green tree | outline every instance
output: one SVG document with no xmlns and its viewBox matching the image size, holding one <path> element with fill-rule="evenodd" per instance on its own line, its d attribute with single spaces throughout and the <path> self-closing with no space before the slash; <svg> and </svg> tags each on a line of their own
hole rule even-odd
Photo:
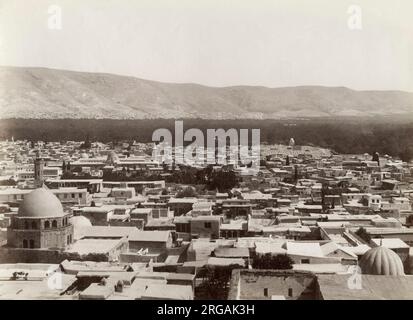
<svg viewBox="0 0 413 320">
<path fill-rule="evenodd" d="M 296 184 L 299 178 L 298 170 L 298 166 L 296 164 L 294 167 L 294 181 Z"/>
<path fill-rule="evenodd" d="M 371 236 L 367 231 L 365 228 L 361 227 L 355 232 L 356 235 L 362 239 L 367 243 L 369 243 L 371 240 Z"/>
<path fill-rule="evenodd" d="M 214 190 L 218 189 L 220 193 L 221 192 L 225 192 L 237 186 L 238 184 L 238 180 L 235 173 L 232 171 L 219 171 L 217 172 L 213 172 L 207 183 L 208 189 L 210 190 Z"/>
<path fill-rule="evenodd" d="M 186 187 L 186 188 L 178 192 L 178 195 L 177 193 L 176 198 L 177 198 L 196 197 L 197 195 L 197 194 L 194 188 L 190 187 Z"/>
<path fill-rule="evenodd" d="M 197 291 L 201 293 L 197 298 L 203 299 L 224 300 L 228 299 L 229 283 L 231 279 L 232 272 L 234 269 L 238 269 L 241 267 L 238 265 L 230 265 L 226 267 L 207 267 L 203 272 L 199 274 L 203 279 L 203 280 Z"/>
<path fill-rule="evenodd" d="M 292 269 L 292 266 L 294 262 L 288 255 L 282 254 L 275 255 L 275 256 L 269 253 L 268 253 L 263 256 L 259 256 L 257 255 L 253 258 L 253 262 L 252 264 L 253 268 L 258 269 L 268 269 L 281 270 Z"/>
<path fill-rule="evenodd" d="M 81 144 L 80 149 L 89 149 L 91 148 L 91 144 L 89 134 L 87 134 L 85 141 Z"/>
</svg>

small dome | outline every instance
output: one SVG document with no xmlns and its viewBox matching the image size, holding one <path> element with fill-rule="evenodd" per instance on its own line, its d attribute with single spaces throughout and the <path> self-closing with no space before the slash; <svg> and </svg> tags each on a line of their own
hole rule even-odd
<svg viewBox="0 0 413 320">
<path fill-rule="evenodd" d="M 38 188 L 31 192 L 25 196 L 23 201 L 20 205 L 18 211 L 18 217 L 36 217 L 40 218 L 45 217 L 61 217 L 65 215 L 63 209 L 62 205 L 57 197 L 53 193 L 48 190 L 44 188 Z"/>
<path fill-rule="evenodd" d="M 80 156 L 80 158 L 84 159 L 88 159 L 89 157 L 90 156 L 86 153 L 81 153 Z"/>
<path fill-rule="evenodd" d="M 399 256 L 393 251 L 385 247 L 380 246 L 371 249 L 366 252 L 359 261 L 359 265 L 363 274 L 380 275 L 392 275 L 397 276 L 404 275 L 404 269 L 403 264 Z"/>
<path fill-rule="evenodd" d="M 112 163 L 117 163 L 119 160 L 118 155 L 113 151 L 112 151 L 108 154 L 106 162 L 109 163 L 114 164 Z"/>
<path fill-rule="evenodd" d="M 91 227 L 92 225 L 90 221 L 90 220 L 83 216 L 72 216 L 69 220 L 69 222 L 75 227 L 73 228 Z"/>
</svg>

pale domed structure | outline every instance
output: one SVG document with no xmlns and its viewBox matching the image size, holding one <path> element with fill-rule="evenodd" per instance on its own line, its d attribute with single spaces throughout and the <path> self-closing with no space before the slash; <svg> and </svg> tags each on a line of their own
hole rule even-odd
<svg viewBox="0 0 413 320">
<path fill-rule="evenodd" d="M 399 256 L 392 250 L 383 246 L 379 246 L 371 249 L 366 252 L 359 261 L 359 265 L 363 274 L 380 275 L 390 275 L 397 276 L 404 275 L 404 269 L 403 264 Z"/>
<path fill-rule="evenodd" d="M 59 200 L 53 193 L 48 190 L 44 188 L 39 188 L 26 195 L 23 201 L 20 205 L 18 211 L 18 216 L 21 217 L 41 218 L 42 217 L 63 217 L 64 215 L 62 204 Z"/>
<path fill-rule="evenodd" d="M 90 156 L 86 153 L 81 153 L 80 156 L 81 159 L 88 159 L 89 157 Z"/>
<path fill-rule="evenodd" d="M 72 225 L 73 225 L 74 229 L 86 227 L 90 227 L 92 226 L 92 222 L 91 224 L 90 220 L 83 216 L 74 216 L 69 219 L 69 220 Z"/>
<path fill-rule="evenodd" d="M 119 158 L 117 154 L 113 151 L 112 151 L 108 154 L 107 158 L 106 163 L 112 165 L 116 164 L 119 160 Z"/>
<path fill-rule="evenodd" d="M 26 195 L 23 201 L 20 205 L 17 214 L 11 218 L 11 222 L 7 232 L 7 239 L 8 246 L 16 248 L 25 248 L 29 249 L 40 248 L 63 248 L 73 242 L 73 226 L 69 221 L 70 214 L 65 213 L 59 200 L 51 191 L 44 188 L 38 188 Z"/>
</svg>

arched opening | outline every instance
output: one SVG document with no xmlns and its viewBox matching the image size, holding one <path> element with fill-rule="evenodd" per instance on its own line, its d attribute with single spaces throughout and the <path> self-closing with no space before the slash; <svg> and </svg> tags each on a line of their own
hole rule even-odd
<svg viewBox="0 0 413 320">
<path fill-rule="evenodd" d="M 23 248 L 28 248 L 28 242 L 25 238 L 23 241 Z"/>
<path fill-rule="evenodd" d="M 32 221 L 31 224 L 31 228 L 33 229 L 37 229 L 37 223 L 34 221 Z"/>
<path fill-rule="evenodd" d="M 50 222 L 49 221 L 45 221 L 44 225 L 45 229 L 51 228 L 50 227 Z"/>
<path fill-rule="evenodd" d="M 31 249 L 34 248 L 34 240 L 30 240 L 29 242 L 29 246 Z"/>
<path fill-rule="evenodd" d="M 57 222 L 58 221 L 54 220 L 52 222 L 52 228 L 57 228 Z"/>
</svg>

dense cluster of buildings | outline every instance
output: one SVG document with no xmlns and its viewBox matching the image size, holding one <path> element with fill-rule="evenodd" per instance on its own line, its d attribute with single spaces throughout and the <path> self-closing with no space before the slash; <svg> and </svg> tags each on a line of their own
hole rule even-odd
<svg viewBox="0 0 413 320">
<path fill-rule="evenodd" d="M 261 145 L 261 169 L 252 175 L 243 165 L 231 164 L 239 183 L 230 190 L 208 190 L 200 186 L 166 182 L 178 167 L 163 165 L 154 161 L 150 155 L 151 145 L 136 142 L 115 144 L 67 142 L 31 143 L 27 141 L 2 141 L 0 145 L 0 299 L 189 299 L 202 298 L 206 270 L 231 270 L 232 275 L 228 282 L 228 299 L 413 299 L 413 253 L 410 248 L 413 243 L 413 216 L 411 202 L 413 198 L 413 164 L 377 154 L 345 155 L 310 146 L 296 146 L 292 140 L 291 145 Z M 292 266 L 285 269 L 253 269 L 254 258 L 288 256 Z M 214 165 L 213 171 L 225 170 L 223 165 Z"/>
</svg>

